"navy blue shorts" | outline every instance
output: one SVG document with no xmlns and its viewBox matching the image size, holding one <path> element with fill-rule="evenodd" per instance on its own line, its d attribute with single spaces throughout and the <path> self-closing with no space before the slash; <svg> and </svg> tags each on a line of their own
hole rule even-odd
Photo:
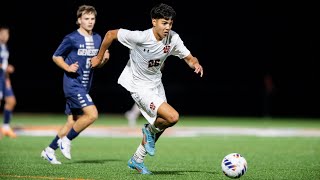
<svg viewBox="0 0 320 180">
<path fill-rule="evenodd" d="M 89 94 L 81 93 L 75 95 L 74 96 L 66 97 L 66 103 L 65 114 L 68 115 L 82 115 L 83 113 L 83 108 L 94 104 L 92 100 L 92 99 Z"/>
<path fill-rule="evenodd" d="M 10 87 L 11 88 L 6 87 L 5 92 L 5 97 L 12 96 L 14 96 L 14 93 L 12 88 Z"/>
</svg>

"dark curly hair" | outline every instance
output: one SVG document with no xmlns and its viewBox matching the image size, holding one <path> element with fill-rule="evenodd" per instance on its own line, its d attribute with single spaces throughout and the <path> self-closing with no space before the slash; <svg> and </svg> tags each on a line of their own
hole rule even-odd
<svg viewBox="0 0 320 180">
<path fill-rule="evenodd" d="M 174 9 L 170 6 L 166 4 L 162 3 L 161 3 L 157 5 L 152 8 L 150 12 L 151 18 L 152 19 L 167 19 L 165 20 L 173 19 L 171 20 L 175 19 L 176 15 L 176 13 Z"/>
</svg>

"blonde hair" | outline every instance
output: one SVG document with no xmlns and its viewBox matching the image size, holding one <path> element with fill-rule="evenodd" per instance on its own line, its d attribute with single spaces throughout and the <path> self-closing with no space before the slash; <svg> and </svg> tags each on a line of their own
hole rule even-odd
<svg viewBox="0 0 320 180">
<path fill-rule="evenodd" d="M 92 13 L 96 16 L 97 16 L 97 12 L 95 8 L 95 7 L 88 5 L 83 5 L 79 6 L 79 7 L 77 11 L 77 19 L 79 18 L 84 14 L 88 14 Z M 79 25 L 78 20 L 76 22 L 77 25 Z"/>
</svg>

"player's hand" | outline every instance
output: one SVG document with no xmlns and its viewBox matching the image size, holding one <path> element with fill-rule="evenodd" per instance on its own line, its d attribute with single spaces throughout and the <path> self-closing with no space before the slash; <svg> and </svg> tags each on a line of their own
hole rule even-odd
<svg viewBox="0 0 320 180">
<path fill-rule="evenodd" d="M 79 68 L 79 66 L 78 61 L 70 65 L 69 66 L 67 70 L 69 72 L 76 73 Z"/>
<path fill-rule="evenodd" d="M 10 74 L 14 72 L 15 70 L 14 66 L 10 64 L 8 64 L 6 71 L 6 72 Z"/>
<path fill-rule="evenodd" d="M 91 60 L 91 67 L 94 68 L 95 68 L 100 65 L 101 61 L 97 56 L 94 56 Z"/>
<path fill-rule="evenodd" d="M 200 72 L 200 77 L 204 76 L 203 75 L 203 70 L 202 66 L 198 63 L 194 65 L 195 69 L 194 70 L 195 73 L 199 74 Z"/>
<path fill-rule="evenodd" d="M 103 59 L 103 61 L 111 59 L 110 58 L 110 54 L 108 49 L 107 49 L 104 54 Z"/>
<path fill-rule="evenodd" d="M 108 61 L 110 57 L 110 55 L 109 50 L 106 50 L 104 54 L 103 58 L 99 65 L 96 66 L 96 68 L 100 68 L 104 66 Z"/>
</svg>

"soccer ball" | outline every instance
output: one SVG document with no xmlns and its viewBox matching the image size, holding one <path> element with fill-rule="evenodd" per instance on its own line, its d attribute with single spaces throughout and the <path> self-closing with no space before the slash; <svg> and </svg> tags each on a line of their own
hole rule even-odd
<svg viewBox="0 0 320 180">
<path fill-rule="evenodd" d="M 221 163 L 222 170 L 224 174 L 228 177 L 233 178 L 239 178 L 244 175 L 247 171 L 248 168 L 246 159 L 240 154 L 238 153 L 232 153 L 227 155 L 223 158 L 223 159 Z"/>
</svg>

